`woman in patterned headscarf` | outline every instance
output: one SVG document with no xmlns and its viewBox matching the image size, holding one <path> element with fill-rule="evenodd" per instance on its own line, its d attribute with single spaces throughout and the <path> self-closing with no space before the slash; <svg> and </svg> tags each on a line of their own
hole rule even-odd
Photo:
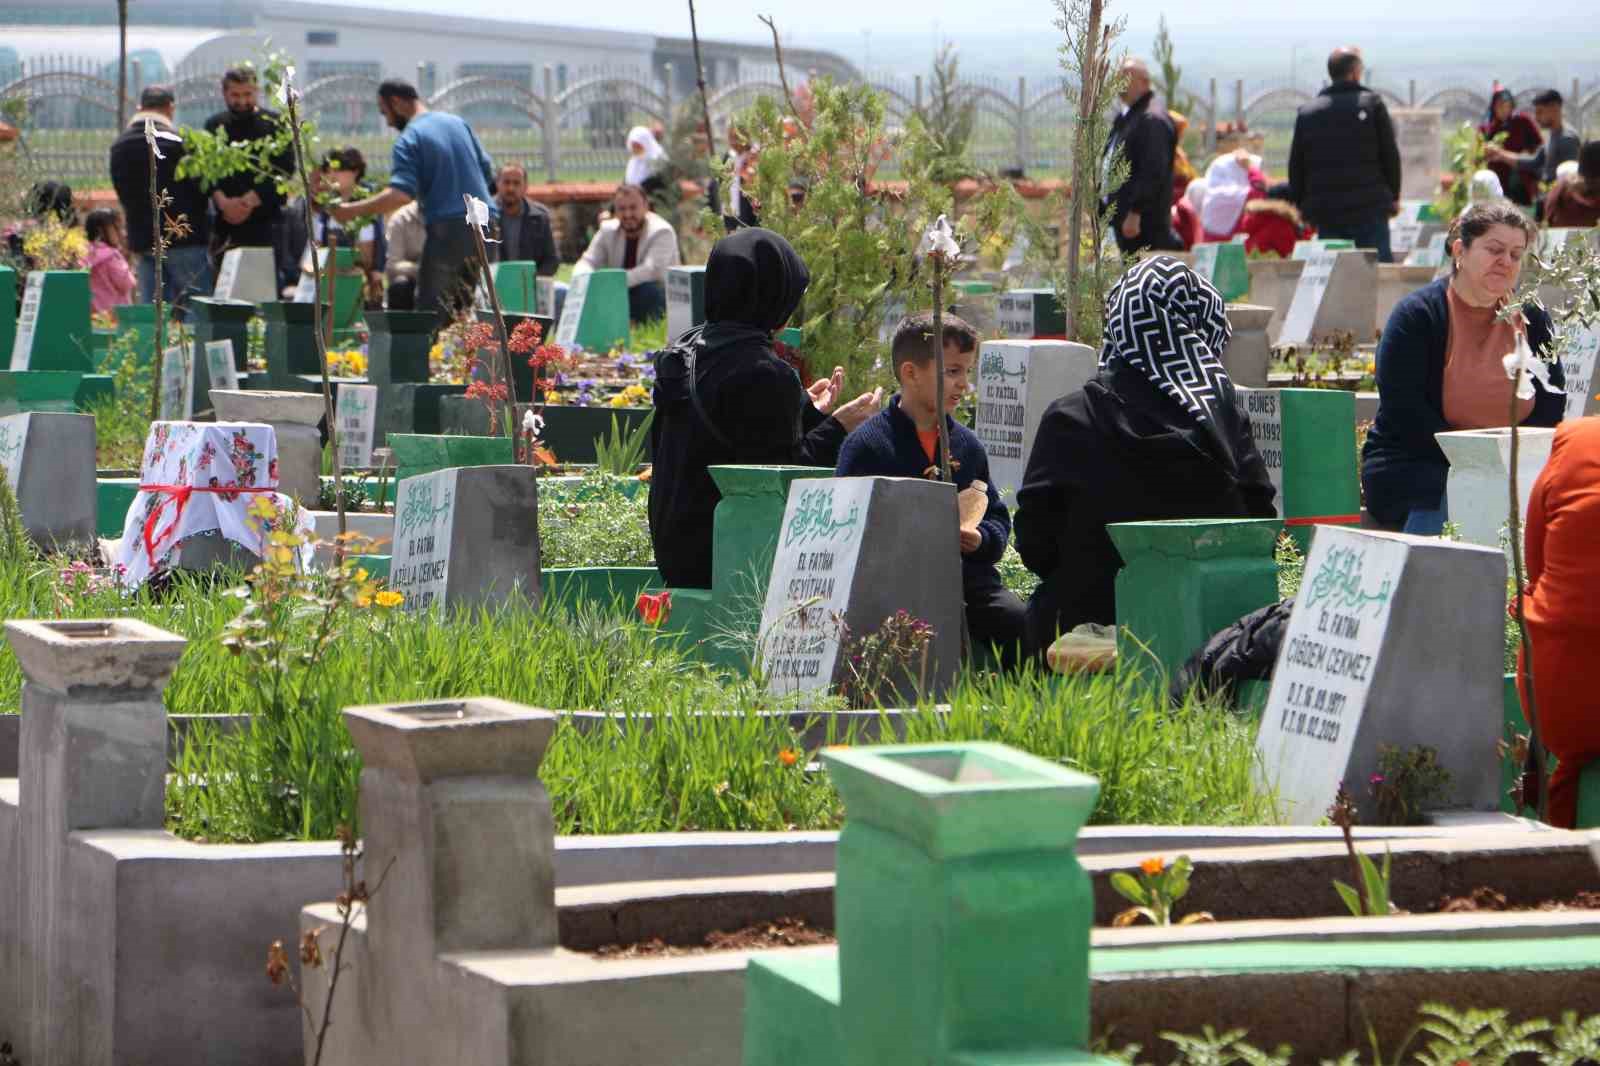
<svg viewBox="0 0 1600 1066">
<path fill-rule="evenodd" d="M 1029 630 L 1036 647 L 1047 648 L 1055 637 L 1083 623 L 1112 624 L 1115 620 L 1113 584 L 1122 561 L 1105 529 L 1107 523 L 1202 517 L 1273 517 L 1275 491 L 1220 358 L 1231 336 L 1222 298 L 1206 281 L 1172 257 L 1156 256 L 1137 263 L 1108 296 L 1105 335 L 1097 374 L 1080 390 L 1055 401 L 1044 413 L 1028 459 L 1014 522 L 1017 546 L 1027 567 L 1042 579 L 1029 604 Z"/>
</svg>

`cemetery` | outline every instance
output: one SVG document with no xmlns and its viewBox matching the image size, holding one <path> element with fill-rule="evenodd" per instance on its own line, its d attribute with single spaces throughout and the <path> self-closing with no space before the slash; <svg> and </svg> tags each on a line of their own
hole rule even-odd
<svg viewBox="0 0 1600 1066">
<path fill-rule="evenodd" d="M 575 270 L 508 256 L 486 202 L 467 196 L 465 280 L 435 308 L 384 306 L 354 247 L 309 245 L 298 285 L 283 286 L 271 247 L 223 249 L 204 292 L 91 313 L 91 271 L 37 258 L 0 269 L 0 654 L 0 1066 L 176 1062 L 770 1066 L 1133 1062 L 1600 1061 L 1600 768 L 1553 751 L 1532 637 L 1548 609 L 1534 590 L 1564 563 L 1543 547 L 1548 479 L 1596 412 L 1600 244 L 1589 231 L 1540 228 L 1505 307 L 1529 301 L 1553 326 L 1538 358 L 1493 352 L 1510 403 L 1556 401 L 1561 423 L 1443 429 L 1424 436 L 1441 457 L 1443 532 L 1424 536 L 1378 518 L 1362 459 L 1387 387 L 1385 330 L 1468 251 L 1461 218 L 1438 209 L 1471 174 L 1448 171 L 1441 109 L 1393 108 L 1408 180 L 1389 228 L 1393 252 L 1308 235 L 1285 257 L 1231 239 L 1120 255 L 1097 185 L 1108 134 L 1089 105 L 1071 129 L 1072 174 L 1047 198 L 965 170 L 921 121 L 889 121 L 883 93 L 819 77 L 798 109 L 786 81 L 733 115 L 763 152 L 743 186 L 792 272 L 735 274 L 715 249 L 750 248 L 696 181 L 672 218 L 684 255 L 660 274 L 661 313 L 637 314 L 637 265 Z M 1030 611 L 1055 575 L 1020 534 L 1058 463 L 1086 509 L 1113 495 L 1044 445 L 1072 406 L 1130 369 L 1174 422 L 1152 429 L 1126 395 L 1117 439 L 1226 456 L 1226 488 L 1271 488 L 1270 504 L 1161 508 L 1187 491 L 1160 461 L 1133 467 L 1159 503 L 1093 522 L 1115 557 L 1114 613 L 1011 650 L 974 638 L 974 572 Z M 751 442 L 706 412 L 764 412 L 761 388 L 715 400 L 719 328 L 797 397 Z M 847 434 L 898 417 L 921 473 L 841 477 L 833 464 Z M 293 141 L 285 184 L 306 191 L 309 137 L 292 66 L 263 70 Z M 924 420 L 897 337 L 923 312 L 937 403 Z M 1075 87 L 1108 110 L 1120 75 L 1078 27 L 1076 71 L 1104 66 L 1108 81 Z M 671 581 L 689 537 L 705 540 L 706 581 Z M 718 125 L 700 95 L 676 104 L 701 141 Z M 959 478 L 957 432 L 987 461 L 987 482 Z M 1577 791 L 1570 825 L 1551 796 Z"/>
</svg>

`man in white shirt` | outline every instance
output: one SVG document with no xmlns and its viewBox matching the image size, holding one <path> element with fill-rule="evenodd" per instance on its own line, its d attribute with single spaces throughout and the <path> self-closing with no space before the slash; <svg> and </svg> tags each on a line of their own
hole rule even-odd
<svg viewBox="0 0 1600 1066">
<path fill-rule="evenodd" d="M 626 184 L 618 187 L 613 201 L 613 218 L 604 222 L 573 270 L 574 277 L 597 269 L 615 268 L 627 271 L 630 318 L 635 323 L 662 318 L 666 314 L 665 279 L 667 268 L 680 262 L 676 234 L 670 223 L 649 210 L 645 193 L 639 186 Z"/>
</svg>

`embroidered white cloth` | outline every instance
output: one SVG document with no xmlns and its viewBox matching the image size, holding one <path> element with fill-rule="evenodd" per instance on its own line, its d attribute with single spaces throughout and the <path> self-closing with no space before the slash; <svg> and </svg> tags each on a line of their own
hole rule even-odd
<svg viewBox="0 0 1600 1066">
<path fill-rule="evenodd" d="M 311 516 L 288 497 L 278 492 L 277 449 L 274 429 L 267 424 L 163 421 L 152 424 L 144 452 L 139 490 L 128 512 L 115 563 L 118 582 L 127 589 L 139 588 L 153 573 L 166 568 L 175 550 L 188 538 L 214 532 L 258 556 L 264 553 L 264 531 L 246 512 L 261 495 L 271 498 L 280 512 L 293 511 L 296 532 L 312 533 Z M 310 545 L 302 550 L 302 561 L 310 560 Z"/>
</svg>

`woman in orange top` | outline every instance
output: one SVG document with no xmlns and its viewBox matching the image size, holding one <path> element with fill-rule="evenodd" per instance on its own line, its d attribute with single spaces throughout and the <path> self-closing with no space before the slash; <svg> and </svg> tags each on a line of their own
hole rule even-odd
<svg viewBox="0 0 1600 1066">
<path fill-rule="evenodd" d="M 1530 494 L 1524 540 L 1528 582 L 1523 605 L 1533 661 L 1533 688 L 1541 740 L 1560 762 L 1549 784 L 1549 823 L 1570 829 L 1576 821 L 1578 778 L 1586 764 L 1600 757 L 1600 693 L 1592 684 L 1592 670 L 1600 640 L 1600 541 L 1600 418 L 1588 417 L 1558 426 L 1550 455 Z M 1524 691 L 1527 664 L 1519 657 L 1519 693 Z"/>
</svg>

